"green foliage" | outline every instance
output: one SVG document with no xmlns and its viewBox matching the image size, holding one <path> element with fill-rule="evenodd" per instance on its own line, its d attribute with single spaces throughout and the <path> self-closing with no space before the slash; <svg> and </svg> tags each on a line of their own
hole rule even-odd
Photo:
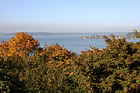
<svg viewBox="0 0 140 93">
<path fill-rule="evenodd" d="M 125 38 L 120 39 L 116 39 L 114 35 L 111 35 L 111 39 L 105 36 L 105 40 L 108 45 L 104 49 L 100 50 L 97 48 L 91 48 L 91 50 L 81 51 L 81 55 L 76 56 L 75 52 L 69 51 L 62 46 L 56 44 L 43 48 L 39 47 L 38 41 L 36 40 L 26 33 L 18 33 L 7 42 L 2 41 L 0 45 L 0 92 L 6 93 L 11 92 L 22 93 L 26 92 L 35 93 L 70 93 L 68 92 L 76 93 L 89 92 L 96 93 L 101 92 L 108 93 L 113 92 L 120 93 L 139 93 L 140 91 L 140 46 L 140 41 L 135 43 L 131 42 L 127 42 Z M 140 38 L 140 32 L 135 31 L 137 37 Z"/>
<path fill-rule="evenodd" d="M 105 40 L 108 45 L 107 47 L 102 50 L 102 51 L 95 48 L 92 49 L 94 50 L 88 50 L 79 55 L 77 62 L 81 68 L 82 73 L 86 76 L 90 78 L 90 86 L 92 86 L 92 88 L 96 89 L 95 92 L 123 92 L 121 93 L 128 92 L 138 92 L 140 91 L 139 88 L 140 87 L 139 78 L 140 74 L 139 69 L 140 65 L 139 48 L 140 43 L 138 42 L 135 44 L 131 42 L 128 42 L 124 39 L 126 38 L 119 39 L 115 39 L 115 36 L 111 35 L 111 38 L 105 37 Z"/>
<path fill-rule="evenodd" d="M 17 76 L 13 74 L 10 74 L 9 65 L 8 64 L 10 63 L 5 62 L 3 58 L 0 57 L 0 92 L 3 93 L 20 93 L 18 92 L 22 93 L 25 92 L 24 89 L 24 83 L 19 81 Z"/>
<path fill-rule="evenodd" d="M 56 44 L 55 45 L 49 46 L 44 49 L 40 49 L 37 51 L 36 52 L 34 56 L 31 57 L 33 58 L 26 63 L 28 63 L 23 70 L 25 71 L 20 72 L 19 77 L 20 80 L 25 82 L 26 87 L 28 87 L 28 90 L 26 91 L 35 92 L 47 92 L 51 93 L 56 92 L 80 92 L 89 90 L 85 88 L 85 85 L 89 84 L 83 81 L 85 77 L 77 71 L 78 69 L 74 62 L 74 61 L 76 58 L 75 52 L 74 54 L 72 51 L 72 53 L 64 48 Z"/>
</svg>

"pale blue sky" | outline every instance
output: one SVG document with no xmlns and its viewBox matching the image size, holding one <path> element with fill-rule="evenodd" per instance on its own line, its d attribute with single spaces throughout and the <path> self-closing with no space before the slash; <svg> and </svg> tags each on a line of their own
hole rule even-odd
<svg viewBox="0 0 140 93">
<path fill-rule="evenodd" d="M 140 0 L 0 0 L 0 32 L 18 32 L 22 31 L 29 32 L 108 32 L 113 31 L 117 32 L 118 31 L 133 31 L 133 29 L 139 29 L 140 25 Z"/>
</svg>

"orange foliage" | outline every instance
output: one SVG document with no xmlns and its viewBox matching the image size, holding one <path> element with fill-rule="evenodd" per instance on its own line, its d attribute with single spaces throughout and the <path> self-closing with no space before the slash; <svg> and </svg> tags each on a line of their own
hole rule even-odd
<svg viewBox="0 0 140 93">
<path fill-rule="evenodd" d="M 73 51 L 71 54 L 71 51 L 69 51 L 66 49 L 62 47 L 57 44 L 54 45 L 46 47 L 45 51 L 43 52 L 45 53 L 47 58 L 49 59 L 53 59 L 51 58 L 58 60 L 62 60 L 60 61 L 68 60 L 72 55 L 76 55 L 75 54 Z"/>
<path fill-rule="evenodd" d="M 18 33 L 7 42 L 2 41 L 0 45 L 0 61 L 5 65 L 0 65 L 5 71 L 6 69 L 6 74 L 14 76 L 18 77 L 16 78 L 25 84 L 26 92 L 56 93 L 59 92 L 65 93 L 69 92 L 76 93 L 83 93 L 81 92 L 94 93 L 100 92 L 107 93 L 114 93 L 118 92 L 125 93 L 139 93 L 140 91 L 140 53 L 140 41 L 135 43 L 131 42 L 127 42 L 125 38 L 120 39 L 116 39 L 114 35 L 111 35 L 111 38 L 104 36 L 106 42 L 108 45 L 107 47 L 101 50 L 97 48 L 91 48 L 91 50 L 81 51 L 81 54 L 77 56 L 74 52 L 69 51 L 65 48 L 56 44 L 49 46 L 45 48 L 38 48 L 39 44 L 38 45 L 38 40 L 36 40 L 30 35 L 26 33 L 20 32 L 22 33 Z M 140 32 L 136 32 L 136 36 L 140 39 Z M 7 60 L 7 62 L 3 62 L 3 59 Z M 26 58 L 26 60 L 23 59 Z M 1 75 L 1 69 L 0 72 Z M 1 76 L 0 79 L 1 81 Z"/>
<path fill-rule="evenodd" d="M 0 55 L 6 58 L 5 59 L 9 58 L 8 57 L 14 56 L 18 56 L 25 57 L 25 55 L 30 55 L 28 54 L 33 52 L 33 50 L 36 50 L 39 45 L 38 40 L 36 40 L 32 37 L 33 36 L 28 34 L 28 33 L 27 33 L 22 32 L 18 33 L 14 35 L 16 37 L 13 37 L 7 42 L 2 41 L 2 44 L 0 46 Z"/>
<path fill-rule="evenodd" d="M 7 59 L 8 53 L 9 55 L 8 50 L 9 50 L 8 43 L 4 41 L 2 41 L 0 47 L 0 53 L 1 57 L 4 57 L 2 58 Z"/>
<path fill-rule="evenodd" d="M 65 48 L 64 47 L 57 44 L 53 44 L 55 45 L 47 46 L 45 49 L 45 50 L 40 53 L 39 52 L 40 57 L 44 58 L 40 60 L 44 60 L 44 62 L 48 65 L 49 65 L 53 64 L 53 69 L 57 69 L 55 68 L 61 69 L 66 68 L 63 70 L 70 72 L 70 70 L 67 70 L 75 67 L 74 66 L 73 64 L 72 66 L 73 62 L 72 62 L 76 57 L 76 56 L 74 52 L 69 51 Z M 39 57 L 37 53 L 37 56 L 33 56 L 33 59 L 35 59 Z"/>
</svg>

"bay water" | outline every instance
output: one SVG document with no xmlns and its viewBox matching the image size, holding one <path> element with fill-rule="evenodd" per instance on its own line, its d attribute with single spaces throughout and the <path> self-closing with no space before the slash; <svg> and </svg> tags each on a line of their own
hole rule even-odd
<svg viewBox="0 0 140 93">
<path fill-rule="evenodd" d="M 109 35 L 112 33 L 108 32 L 104 32 L 100 33 L 96 32 L 97 33 L 93 32 L 95 33 L 30 33 L 28 34 L 32 34 L 34 38 L 39 40 L 40 44 L 40 45 L 43 49 L 46 45 L 50 46 L 48 45 L 55 44 L 64 45 L 64 49 L 65 48 L 69 50 L 73 50 L 71 51 L 78 53 L 76 54 L 80 54 L 82 50 L 83 51 L 84 51 L 88 49 L 92 49 L 89 47 L 95 47 L 101 49 L 106 47 L 108 45 L 106 44 L 104 39 L 79 39 L 80 36 L 96 35 Z M 1 33 L 0 36 L 0 41 L 5 40 L 3 41 L 8 41 L 10 38 L 14 36 L 14 34 L 12 33 Z M 128 33 L 126 32 L 115 32 L 111 34 L 119 35 L 122 35 Z M 136 39 L 133 39 L 131 40 L 126 40 L 130 42 L 136 42 L 140 40 Z"/>
</svg>

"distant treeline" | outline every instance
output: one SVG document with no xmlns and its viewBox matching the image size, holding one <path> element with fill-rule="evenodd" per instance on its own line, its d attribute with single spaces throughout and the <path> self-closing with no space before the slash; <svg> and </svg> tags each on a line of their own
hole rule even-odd
<svg viewBox="0 0 140 93">
<path fill-rule="evenodd" d="M 8 42 L 2 41 L 0 45 L 0 92 L 3 93 L 85 93 L 116 93 L 139 93 L 140 91 L 140 41 L 135 43 L 131 42 L 127 42 L 125 38 L 116 39 L 114 35 L 110 35 L 110 37 L 104 36 L 105 42 L 109 45 L 105 48 L 101 50 L 92 46 L 90 50 L 83 51 L 78 55 L 74 52 L 68 50 L 62 46 L 55 44 L 41 48 L 37 39 L 36 41 L 32 36 L 27 33 L 22 32 L 20 33 L 16 33 L 14 37 L 11 38 Z M 135 35 L 138 39 L 140 37 L 140 33 L 135 30 Z"/>
<path fill-rule="evenodd" d="M 131 33 L 128 33 L 124 35 L 115 35 L 115 38 L 118 39 L 124 38 L 129 39 L 137 39 L 137 37 L 136 37 L 134 32 L 129 32 Z M 78 38 L 83 39 L 104 39 L 104 36 L 106 35 L 90 35 L 88 36 L 81 36 Z M 108 36 L 106 36 L 110 38 L 112 37 Z"/>
</svg>

